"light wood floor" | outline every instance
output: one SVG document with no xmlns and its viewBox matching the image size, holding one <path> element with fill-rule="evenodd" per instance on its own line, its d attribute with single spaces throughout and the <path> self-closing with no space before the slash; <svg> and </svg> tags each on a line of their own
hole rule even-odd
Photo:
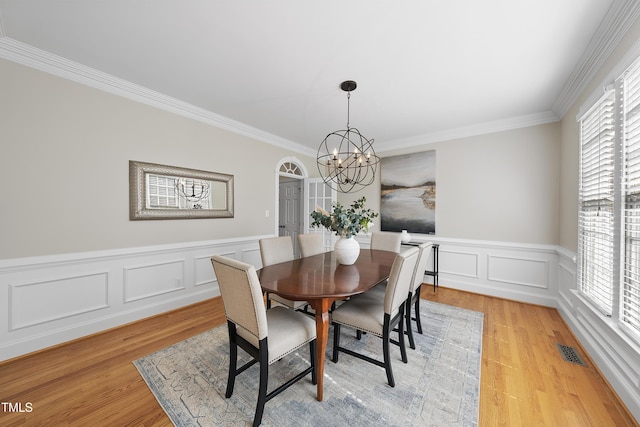
<svg viewBox="0 0 640 427">
<path fill-rule="evenodd" d="M 23 410 L 30 401 L 33 411 L 20 413 L 6 411 L 0 405 L 0 425 L 4 427 L 15 426 L 168 426 L 172 425 L 131 362 L 143 356 L 221 324 L 225 321 L 221 301 L 218 297 L 201 303 L 0 364 L 0 402 L 22 403 Z M 598 426 L 638 426 L 597 371 L 566 326 L 555 309 L 542 307 L 441 288 L 435 294 L 431 286 L 423 286 L 422 298 L 486 313 L 484 323 L 479 426 Z M 564 361 L 555 347 L 556 342 L 576 347 L 589 366 L 585 367 Z"/>
</svg>

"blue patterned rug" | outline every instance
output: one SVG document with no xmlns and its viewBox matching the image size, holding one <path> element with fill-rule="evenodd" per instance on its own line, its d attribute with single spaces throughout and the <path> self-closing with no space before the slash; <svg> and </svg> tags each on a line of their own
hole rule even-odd
<svg viewBox="0 0 640 427">
<path fill-rule="evenodd" d="M 342 353 L 337 364 L 331 363 L 332 329 L 327 348 L 323 402 L 316 401 L 316 387 L 312 385 L 309 375 L 266 404 L 262 425 L 267 426 L 420 426 L 476 426 L 478 422 L 483 313 L 466 310 L 421 299 L 421 316 L 424 335 L 414 333 L 417 350 L 407 349 L 409 364 L 402 364 L 398 346 L 392 346 L 392 362 L 396 388 L 388 387 L 384 369 Z M 246 426 L 252 423 L 257 397 L 258 365 L 253 366 L 237 377 L 233 397 L 224 398 L 228 368 L 228 338 L 225 324 L 142 358 L 133 362 L 168 416 L 176 426 Z M 269 390 L 278 385 L 308 364 L 308 346 L 304 351 L 290 355 L 270 366 Z M 343 328 L 340 344 L 382 359 L 381 339 L 367 334 L 361 341 L 356 341 L 353 331 Z M 240 349 L 238 355 L 248 361 L 248 356 Z"/>
</svg>

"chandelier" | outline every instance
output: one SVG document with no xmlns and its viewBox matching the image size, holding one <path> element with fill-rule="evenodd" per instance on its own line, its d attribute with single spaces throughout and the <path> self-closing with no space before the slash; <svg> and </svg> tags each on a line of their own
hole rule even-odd
<svg viewBox="0 0 640 427">
<path fill-rule="evenodd" d="M 338 192 L 346 193 L 358 191 L 374 182 L 377 166 L 380 161 L 373 148 L 373 139 L 369 140 L 365 137 L 355 128 L 350 127 L 349 119 L 351 91 L 355 90 L 357 86 L 356 81 L 343 81 L 340 88 L 347 93 L 347 125 L 345 130 L 340 130 L 329 133 L 322 142 L 318 150 L 317 159 L 317 164 L 320 175 L 327 185 Z"/>
<path fill-rule="evenodd" d="M 176 190 L 179 196 L 185 200 L 192 203 L 196 203 L 208 197 L 210 189 L 209 183 L 207 181 L 185 178 L 178 178 L 176 181 Z"/>
</svg>

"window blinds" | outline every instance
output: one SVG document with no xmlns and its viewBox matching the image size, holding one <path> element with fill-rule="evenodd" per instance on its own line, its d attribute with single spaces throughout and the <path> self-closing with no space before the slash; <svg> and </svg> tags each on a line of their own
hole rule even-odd
<svg viewBox="0 0 640 427">
<path fill-rule="evenodd" d="M 606 94 L 581 118 L 580 127 L 581 139 L 580 154 L 581 158 L 579 200 L 580 205 L 579 220 L 579 246 L 580 260 L 578 268 L 579 290 L 607 315 L 612 315 L 614 248 L 614 182 L 615 160 L 615 94 L 612 90 Z"/>
<path fill-rule="evenodd" d="M 640 63 L 636 63 L 625 74 L 622 79 L 623 118 L 622 122 L 624 139 L 623 164 L 623 181 L 622 190 L 624 199 L 623 218 L 624 252 L 624 260 L 619 317 L 621 322 L 636 332 L 640 332 Z"/>
<path fill-rule="evenodd" d="M 148 205 L 153 208 L 178 208 L 178 201 L 175 189 L 175 178 L 164 176 L 149 174 L 148 177 L 147 185 Z"/>
</svg>

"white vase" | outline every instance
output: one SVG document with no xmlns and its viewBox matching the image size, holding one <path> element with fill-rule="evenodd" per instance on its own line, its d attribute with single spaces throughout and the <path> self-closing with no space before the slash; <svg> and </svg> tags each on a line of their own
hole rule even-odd
<svg viewBox="0 0 640 427">
<path fill-rule="evenodd" d="M 401 235 L 401 240 L 403 243 L 407 243 L 411 241 L 411 234 L 408 233 L 407 230 L 402 230 Z"/>
<path fill-rule="evenodd" d="M 360 246 L 356 239 L 353 236 L 348 238 L 342 237 L 335 242 L 334 250 L 338 263 L 344 265 L 350 265 L 354 264 L 358 257 L 360 252 Z"/>
</svg>

